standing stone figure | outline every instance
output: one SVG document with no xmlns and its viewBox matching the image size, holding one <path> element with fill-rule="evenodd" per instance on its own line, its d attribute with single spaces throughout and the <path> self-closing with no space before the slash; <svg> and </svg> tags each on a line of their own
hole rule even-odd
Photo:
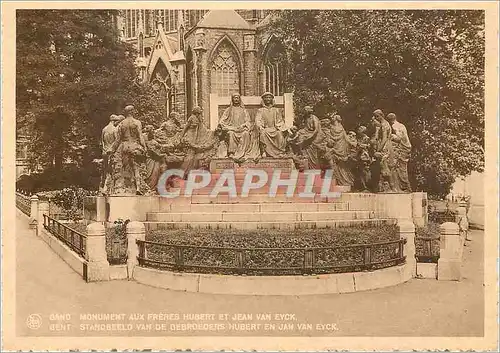
<svg viewBox="0 0 500 353">
<path fill-rule="evenodd" d="M 238 93 L 232 94 L 230 106 L 224 111 L 219 124 L 223 131 L 227 133 L 229 138 L 228 147 L 228 157 L 232 158 L 236 161 L 257 160 L 260 156 L 258 131 L 251 119 L 241 100 L 241 97 Z"/>
<path fill-rule="evenodd" d="M 117 126 L 119 122 L 119 117 L 113 113 L 110 117 L 109 123 L 103 128 L 101 136 L 101 143 L 103 159 L 102 170 L 100 185 L 100 194 L 106 195 L 110 188 L 112 169 L 112 163 L 110 153 L 111 148 L 116 139 L 116 134 Z"/>
<path fill-rule="evenodd" d="M 146 144 L 142 132 L 142 125 L 140 121 L 133 117 L 134 109 L 133 105 L 127 105 L 124 110 L 125 119 L 121 121 L 116 130 L 116 139 L 111 148 L 110 153 L 114 154 L 115 166 L 114 194 L 135 194 L 139 195 L 144 193 L 144 187 L 145 183 L 142 179 L 140 170 L 142 159 L 144 158 L 146 150 Z"/>
<path fill-rule="evenodd" d="M 379 180 L 378 191 L 383 192 L 392 192 L 396 191 L 393 178 L 393 170 L 395 165 L 395 161 L 392 140 L 392 130 L 390 124 L 385 118 L 383 113 L 379 108 L 373 112 L 373 118 L 376 122 L 375 145 L 375 151 L 374 155 L 380 168 L 379 173 Z"/>
<path fill-rule="evenodd" d="M 186 155 L 181 168 L 185 173 L 185 178 L 189 171 L 195 169 L 200 169 L 202 160 L 208 157 L 209 153 L 213 151 L 216 140 L 214 139 L 213 132 L 206 127 L 204 123 L 202 114 L 203 114 L 201 107 L 194 107 L 190 116 L 181 134 L 181 140 L 186 147 Z"/>
<path fill-rule="evenodd" d="M 263 152 L 266 157 L 277 158 L 285 156 L 286 142 L 283 132 L 286 130 L 285 122 L 280 110 L 274 106 L 274 95 L 270 92 L 266 92 L 261 96 L 262 100 L 261 103 L 262 107 L 258 109 L 255 120 L 260 132 L 260 142 L 263 148 Z"/>
<path fill-rule="evenodd" d="M 348 136 L 342 124 L 342 118 L 338 115 L 334 115 L 332 119 L 332 124 L 330 128 L 330 133 L 332 140 L 331 147 L 329 152 L 333 161 L 333 175 L 337 185 L 348 186 L 352 186 L 354 182 L 354 177 L 352 173 L 349 158 L 351 155 L 351 150 L 356 147 L 352 145 L 356 142 L 354 141 L 350 141 Z"/>
<path fill-rule="evenodd" d="M 358 161 L 357 176 L 358 174 L 359 189 L 364 192 L 368 191 L 371 177 L 370 167 L 372 159 L 369 153 L 370 139 L 366 133 L 367 128 L 364 126 L 360 126 L 357 130 Z"/>
<path fill-rule="evenodd" d="M 409 182 L 407 166 L 411 151 L 411 145 L 406 128 L 402 123 L 398 122 L 395 113 L 388 113 L 387 119 L 392 128 L 393 133 L 391 137 L 394 147 L 395 157 L 394 180 L 395 188 L 399 191 L 411 192 L 411 187 Z"/>
</svg>

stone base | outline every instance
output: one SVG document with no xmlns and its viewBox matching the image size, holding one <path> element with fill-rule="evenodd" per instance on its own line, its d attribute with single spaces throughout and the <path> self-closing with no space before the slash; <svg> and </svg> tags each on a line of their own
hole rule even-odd
<svg viewBox="0 0 500 353">
<path fill-rule="evenodd" d="M 99 262 L 88 262 L 87 265 L 87 282 L 104 281 L 109 281 L 110 279 L 110 266 L 108 262 L 106 261 L 103 261 Z"/>
<path fill-rule="evenodd" d="M 257 295 L 261 296 L 274 295 L 310 295 L 347 293 L 370 290 L 398 285 L 412 279 L 406 275 L 406 264 L 368 272 L 364 272 L 318 275 L 304 276 L 237 276 L 189 273 L 178 273 L 135 266 L 133 273 L 133 279 L 140 283 L 150 286 L 172 290 L 213 294 L 240 295 Z"/>
<path fill-rule="evenodd" d="M 433 279 L 437 279 L 437 264 L 433 263 L 417 263 L 417 276 L 420 278 Z"/>
<path fill-rule="evenodd" d="M 215 159 L 211 160 L 209 169 L 211 173 L 219 173 L 223 171 L 228 169 L 232 170 L 259 169 L 267 170 L 274 169 L 278 169 L 284 171 L 290 171 L 295 169 L 294 161 L 290 158 L 275 159 L 273 158 L 263 158 L 256 162 L 246 162 L 239 164 L 234 161 L 230 159 Z"/>
<path fill-rule="evenodd" d="M 450 260 L 440 259 L 438 261 L 438 280 L 449 281 L 461 281 L 461 261 L 457 259 Z"/>
</svg>

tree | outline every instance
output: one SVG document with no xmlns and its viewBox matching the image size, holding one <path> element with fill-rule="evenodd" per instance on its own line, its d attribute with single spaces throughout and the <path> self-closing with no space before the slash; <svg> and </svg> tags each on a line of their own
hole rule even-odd
<svg viewBox="0 0 500 353">
<path fill-rule="evenodd" d="M 291 71 L 288 76 L 294 92 L 295 106 L 300 117 L 304 105 L 314 105 L 318 116 L 332 111 L 343 115 L 346 129 L 352 129 L 361 124 L 367 124 L 374 109 L 381 108 L 385 113 L 394 112 L 407 127 L 414 148 L 409 167 L 414 189 L 427 191 L 437 196 L 448 194 L 451 185 L 457 176 L 466 175 L 473 171 L 483 171 L 484 160 L 484 13 L 480 11 L 439 10 L 341 11 L 296 11 L 278 11 L 272 25 L 287 48 Z"/>
<path fill-rule="evenodd" d="M 58 171 L 68 159 L 83 166 L 99 154 L 99 141 L 101 129 L 108 123 L 109 115 L 121 111 L 128 98 L 130 88 L 137 72 L 134 66 L 135 52 L 131 47 L 119 40 L 116 25 L 114 21 L 118 11 L 110 10 L 18 10 L 17 14 L 16 77 L 16 108 L 18 129 L 26 129 L 31 137 L 30 152 L 31 161 L 46 167 L 54 167 Z"/>
</svg>

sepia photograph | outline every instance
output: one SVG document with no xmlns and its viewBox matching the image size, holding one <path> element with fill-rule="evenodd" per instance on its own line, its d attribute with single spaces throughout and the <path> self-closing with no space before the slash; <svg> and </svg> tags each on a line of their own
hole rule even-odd
<svg viewBox="0 0 500 353">
<path fill-rule="evenodd" d="M 2 3 L 2 351 L 126 350 L 359 350 L 382 351 L 405 350 L 498 350 L 498 42 L 498 4 L 493 1 L 398 3 L 163 2 Z"/>
</svg>

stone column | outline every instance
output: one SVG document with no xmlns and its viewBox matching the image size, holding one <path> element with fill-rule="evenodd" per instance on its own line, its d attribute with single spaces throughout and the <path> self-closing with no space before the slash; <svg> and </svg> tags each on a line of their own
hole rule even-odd
<svg viewBox="0 0 500 353">
<path fill-rule="evenodd" d="M 447 222 L 440 225 L 440 257 L 438 261 L 438 280 L 461 281 L 461 269 L 462 245 L 459 234 L 459 227 L 457 223 Z"/>
<path fill-rule="evenodd" d="M 92 223 L 87 226 L 86 251 L 87 267 L 87 282 L 98 281 L 108 281 L 110 278 L 110 274 L 109 263 L 107 259 L 105 229 L 103 223 Z"/>
<path fill-rule="evenodd" d="M 38 220 L 38 204 L 39 200 L 37 196 L 36 195 L 32 195 L 30 199 L 31 203 L 30 218 L 30 228 L 32 229 L 36 229 Z"/>
<path fill-rule="evenodd" d="M 195 45 L 193 49 L 196 54 L 196 69 L 197 75 L 195 82 L 192 83 L 195 84 L 196 97 L 195 104 L 201 107 L 204 112 L 204 119 L 208 127 L 208 114 L 210 110 L 209 103 L 206 97 L 209 97 L 210 90 L 209 87 L 209 76 L 208 59 L 206 56 L 206 38 L 208 34 L 204 29 L 200 28 L 195 31 Z M 192 112 L 188 112 L 189 115 Z"/>
<path fill-rule="evenodd" d="M 243 66 L 242 70 L 243 74 L 243 82 L 242 89 L 243 95 L 248 96 L 257 95 L 257 73 L 256 60 L 255 37 L 253 33 L 244 35 Z"/>
<path fill-rule="evenodd" d="M 404 246 L 403 255 L 406 256 L 406 262 L 405 279 L 407 280 L 411 278 L 416 277 L 416 266 L 417 266 L 415 254 L 416 253 L 415 246 L 415 227 L 414 223 L 410 220 L 404 219 L 398 220 L 398 224 L 400 239 L 406 239 L 406 243 Z"/>
<path fill-rule="evenodd" d="M 136 240 L 145 240 L 145 225 L 141 222 L 134 221 L 128 223 L 126 227 L 126 231 L 128 244 L 127 253 L 127 266 L 128 278 L 133 280 L 133 271 L 134 267 L 138 265 L 137 257 L 139 254 L 139 250 Z"/>
<path fill-rule="evenodd" d="M 48 216 L 49 214 L 49 205 L 48 201 L 39 201 L 38 204 L 37 223 L 37 235 L 40 233 L 44 226 L 44 218 L 43 216 L 44 214 Z"/>
</svg>

